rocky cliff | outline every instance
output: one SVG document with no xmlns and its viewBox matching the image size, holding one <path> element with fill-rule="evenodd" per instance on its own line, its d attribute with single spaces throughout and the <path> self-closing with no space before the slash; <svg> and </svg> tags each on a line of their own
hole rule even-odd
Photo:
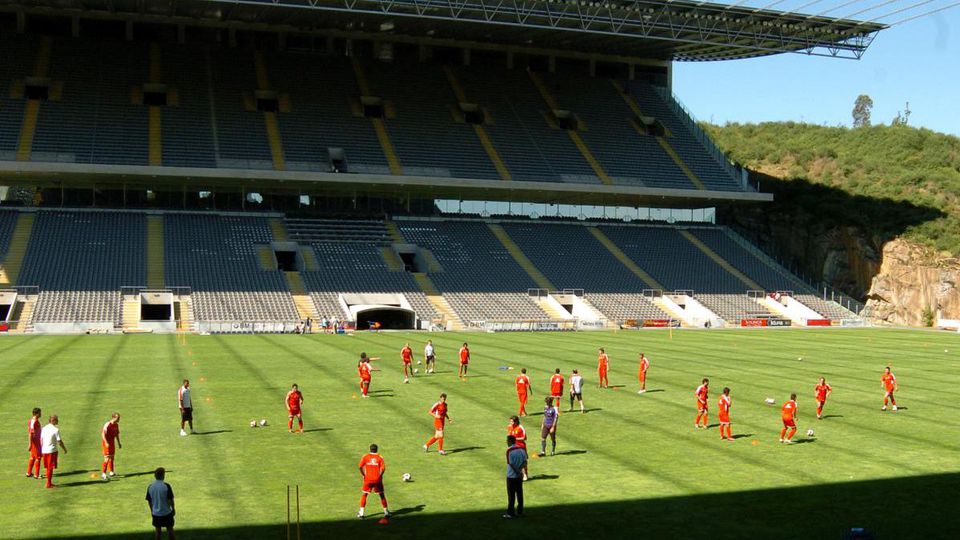
<svg viewBox="0 0 960 540">
<path fill-rule="evenodd" d="M 865 312 L 869 319 L 876 324 L 923 326 L 935 321 L 937 316 L 948 319 L 960 319 L 960 290 L 956 287 L 960 280 L 960 266 L 957 259 L 902 239 L 896 239 L 889 242 L 883 247 L 882 260 L 878 273 L 873 277 Z"/>
</svg>

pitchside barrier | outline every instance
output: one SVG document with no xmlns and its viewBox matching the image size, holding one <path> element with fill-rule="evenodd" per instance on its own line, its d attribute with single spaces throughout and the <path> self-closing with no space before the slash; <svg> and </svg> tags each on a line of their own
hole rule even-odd
<svg viewBox="0 0 960 540">
<path fill-rule="evenodd" d="M 523 320 L 509 321 L 478 321 L 475 325 L 489 332 L 531 331 L 575 331 L 577 328 L 577 320 L 566 320 L 538 321 Z"/>
</svg>

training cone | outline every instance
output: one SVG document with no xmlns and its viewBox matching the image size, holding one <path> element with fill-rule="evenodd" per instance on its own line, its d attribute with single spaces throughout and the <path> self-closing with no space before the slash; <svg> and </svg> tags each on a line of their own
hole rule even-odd
<svg viewBox="0 0 960 540">
<path fill-rule="evenodd" d="M 387 517 L 382 517 L 378 522 L 379 524 L 384 525 L 391 523 Z"/>
</svg>

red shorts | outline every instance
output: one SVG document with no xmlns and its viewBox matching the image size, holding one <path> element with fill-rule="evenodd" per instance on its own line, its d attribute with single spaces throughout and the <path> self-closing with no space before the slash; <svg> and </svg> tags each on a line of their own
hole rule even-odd
<svg viewBox="0 0 960 540">
<path fill-rule="evenodd" d="M 886 392 L 888 395 L 892 395 L 894 393 L 895 389 L 893 388 L 885 388 Z"/>
<path fill-rule="evenodd" d="M 730 422 L 729 414 L 725 414 L 721 413 L 720 415 L 719 413 L 719 420 L 720 424 L 729 424 Z"/>
<path fill-rule="evenodd" d="M 646 378 L 646 374 L 645 372 L 639 374 L 638 377 L 641 382 L 644 382 Z"/>
<path fill-rule="evenodd" d="M 518 393 L 518 399 L 523 402 L 526 402 L 528 399 L 528 394 L 526 393 Z"/>
<path fill-rule="evenodd" d="M 445 420 L 443 419 L 438 418 L 434 418 L 434 426 L 435 430 L 440 431 L 444 429 Z"/>
<path fill-rule="evenodd" d="M 361 377 L 361 384 L 365 383 L 369 384 L 371 380 L 371 378 L 369 377 Z"/>
<path fill-rule="evenodd" d="M 706 403 L 700 403 L 698 400 L 697 405 L 697 410 L 700 412 L 704 412 L 708 411 L 708 404 Z"/>
<path fill-rule="evenodd" d="M 784 427 L 789 428 L 795 428 L 796 424 L 794 419 L 782 419 Z"/>
<path fill-rule="evenodd" d="M 36 459 L 42 457 L 40 445 L 35 443 L 31 443 L 29 451 L 30 451 L 30 457 Z"/>
<path fill-rule="evenodd" d="M 291 416 L 299 416 L 302 414 L 301 410 L 298 406 L 297 408 L 288 408 L 288 415 Z"/>
<path fill-rule="evenodd" d="M 382 481 L 371 482 L 363 481 L 362 491 L 364 493 L 376 493 L 380 494 L 385 492 L 383 486 Z"/>
<path fill-rule="evenodd" d="M 559 399 L 563 397 L 562 390 L 558 392 L 555 391 L 551 392 L 551 397 Z"/>
<path fill-rule="evenodd" d="M 46 454 L 42 454 L 44 467 L 48 469 L 56 469 L 58 465 L 58 452 Z"/>
<path fill-rule="evenodd" d="M 113 445 L 102 444 L 102 449 L 104 457 L 105 456 L 111 456 L 111 457 L 115 455 L 115 446 Z"/>
<path fill-rule="evenodd" d="M 413 360 L 404 359 L 403 362 L 404 365 L 411 365 L 412 361 Z"/>
<path fill-rule="evenodd" d="M 469 360 L 461 360 L 460 363 L 462 365 L 467 365 L 469 364 Z"/>
</svg>

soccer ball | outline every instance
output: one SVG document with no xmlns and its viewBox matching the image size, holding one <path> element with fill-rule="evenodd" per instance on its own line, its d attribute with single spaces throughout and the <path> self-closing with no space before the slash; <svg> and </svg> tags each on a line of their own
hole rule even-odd
<svg viewBox="0 0 960 540">
<path fill-rule="evenodd" d="M 413 374 L 414 372 L 415 374 L 419 372 L 419 369 L 418 368 L 414 368 L 413 370 Z"/>
<path fill-rule="evenodd" d="M 402 480 L 405 482 L 409 482 L 411 479 L 411 475 L 408 473 L 404 473 L 402 476 Z"/>
<path fill-rule="evenodd" d="M 267 420 L 265 419 L 261 419 L 259 423 L 259 424 L 261 427 L 265 427 L 267 424 Z"/>
<path fill-rule="evenodd" d="M 251 428 L 255 428 L 257 427 L 257 423 L 256 420 L 251 420 L 250 425 Z"/>
<path fill-rule="evenodd" d="M 775 404 L 775 402 L 774 398 L 766 398 L 765 401 L 766 404 L 771 405 Z"/>
<path fill-rule="evenodd" d="M 814 431 L 813 429 L 808 429 L 806 433 L 807 436 L 809 437 L 813 437 L 815 432 Z"/>
</svg>

